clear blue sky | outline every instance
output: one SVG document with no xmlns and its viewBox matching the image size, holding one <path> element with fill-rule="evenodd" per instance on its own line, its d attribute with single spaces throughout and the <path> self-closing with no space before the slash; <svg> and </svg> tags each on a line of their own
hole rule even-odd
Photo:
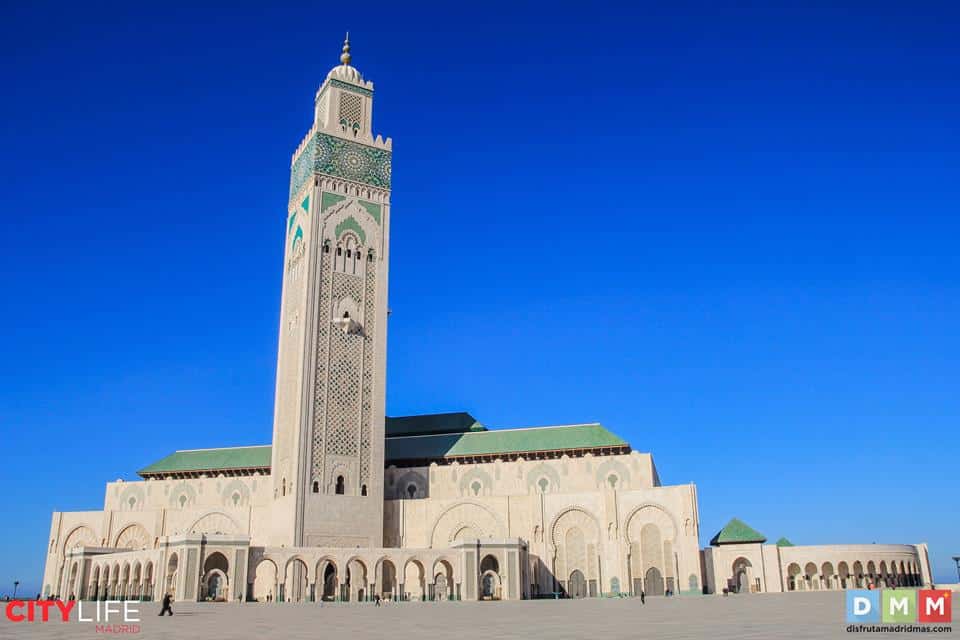
<svg viewBox="0 0 960 640">
<path fill-rule="evenodd" d="M 698 484 L 703 543 L 733 515 L 775 539 L 784 534 L 796 543 L 929 542 L 938 580 L 956 580 L 950 555 L 960 553 L 957 530 L 960 327 L 960 98 L 956 3 L 789 3 L 761 8 L 685 2 L 638 4 L 375 3 L 215 9 L 148 3 L 6 3 L 0 21 L 0 272 L 3 276 L 0 420 L 3 432 L 0 593 L 15 579 L 38 591 L 52 510 L 100 509 L 105 484 L 177 449 L 270 442 L 281 267 L 290 155 L 311 123 L 313 94 L 338 55 L 344 29 L 351 29 L 355 64 L 376 86 L 375 130 L 395 138 L 388 402 L 390 415 L 465 409 L 493 427 L 599 421 L 653 455 L 664 482 Z"/>
</svg>

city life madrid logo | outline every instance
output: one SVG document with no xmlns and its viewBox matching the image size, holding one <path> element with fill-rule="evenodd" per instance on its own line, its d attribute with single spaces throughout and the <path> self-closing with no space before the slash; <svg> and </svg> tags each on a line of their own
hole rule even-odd
<svg viewBox="0 0 960 640">
<path fill-rule="evenodd" d="M 848 623 L 948 623 L 952 621 L 952 596 L 949 590 L 882 589 L 884 590 L 851 590 L 846 593 L 846 619 Z"/>
<path fill-rule="evenodd" d="M 11 600 L 4 606 L 6 618 L 13 623 L 84 622 L 96 622 L 96 632 L 101 633 L 140 633 L 139 609 L 134 608 L 141 603 L 132 601 L 99 601 L 93 602 L 50 600 Z"/>
</svg>

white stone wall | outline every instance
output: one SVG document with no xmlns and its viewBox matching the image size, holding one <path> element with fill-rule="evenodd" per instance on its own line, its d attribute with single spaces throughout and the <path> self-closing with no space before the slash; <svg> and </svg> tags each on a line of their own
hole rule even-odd
<svg viewBox="0 0 960 640">
<path fill-rule="evenodd" d="M 909 587 L 930 586 L 931 579 L 925 544 L 915 545 L 823 545 L 778 547 L 772 544 L 724 544 L 703 550 L 709 593 L 722 593 L 725 588 L 738 593 L 745 585 L 750 592 L 775 592 L 866 588 L 870 583 L 879 588 L 901 586 Z"/>
<path fill-rule="evenodd" d="M 676 592 L 701 589 L 695 486 L 689 485 L 662 487 L 658 483 L 650 454 L 634 453 L 622 455 L 471 464 L 436 465 L 410 468 L 388 468 L 386 475 L 385 542 L 403 547 L 445 547 L 465 539 L 518 538 L 529 542 L 529 577 L 532 593 L 546 594 L 558 589 L 571 592 L 581 576 L 588 595 L 618 591 L 628 593 L 639 587 L 656 594 L 670 587 Z M 649 578 L 650 588 L 642 586 Z"/>
<path fill-rule="evenodd" d="M 870 582 L 876 587 L 910 586 L 931 585 L 931 576 L 926 551 L 926 545 L 879 544 L 855 545 L 827 545 L 778 547 L 783 590 L 813 590 L 855 588 L 866 588 Z M 791 574 L 797 575 L 791 588 L 790 578 Z"/>
<path fill-rule="evenodd" d="M 159 548 L 168 537 L 188 534 L 239 535 L 265 539 L 273 537 L 277 519 L 272 518 L 272 483 L 269 474 L 245 477 L 214 477 L 180 480 L 119 481 L 107 483 L 103 511 L 55 512 L 52 519 L 43 587 L 46 594 L 70 595 L 61 592 L 63 584 L 62 573 L 71 571 L 67 561 L 70 552 L 80 547 L 127 551 L 152 550 Z"/>
</svg>

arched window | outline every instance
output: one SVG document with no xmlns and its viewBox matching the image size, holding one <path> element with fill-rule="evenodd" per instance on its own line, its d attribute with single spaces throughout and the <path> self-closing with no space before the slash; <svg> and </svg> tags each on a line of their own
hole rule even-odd
<svg viewBox="0 0 960 640">
<path fill-rule="evenodd" d="M 363 484 L 361 488 L 361 496 L 367 496 L 367 485 Z"/>
<path fill-rule="evenodd" d="M 312 485 L 312 492 L 315 493 L 319 493 L 319 483 L 318 481 L 314 481 Z"/>
<path fill-rule="evenodd" d="M 342 496 L 345 492 L 345 482 L 343 476 L 338 476 L 336 480 L 335 493 Z"/>
<path fill-rule="evenodd" d="M 416 496 L 417 489 L 416 485 L 412 484 L 411 484 L 407 486 L 407 492 L 410 498 L 412 499 Z"/>
<path fill-rule="evenodd" d="M 284 496 L 286 495 L 286 485 L 285 478 L 282 479 L 281 495 Z"/>
</svg>

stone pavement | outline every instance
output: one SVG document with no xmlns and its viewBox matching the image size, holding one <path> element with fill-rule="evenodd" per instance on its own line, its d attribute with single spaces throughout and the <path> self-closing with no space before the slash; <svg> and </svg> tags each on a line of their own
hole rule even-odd
<svg viewBox="0 0 960 640">
<path fill-rule="evenodd" d="M 92 622 L 11 623 L 0 614 L 0 638 L 34 639 L 126 637 L 147 640 L 241 640 L 259 638 L 361 640 L 379 638 L 426 638 L 432 640 L 512 639 L 535 640 L 649 638 L 663 639 L 690 638 L 774 640 L 778 638 L 850 638 L 845 629 L 843 591 L 828 592 L 718 596 L 650 597 L 644 606 L 636 599 L 597 599 L 554 601 L 430 603 L 390 603 L 376 609 L 372 604 L 229 604 L 175 603 L 175 617 L 157 618 L 158 603 L 143 603 L 139 634 L 99 634 Z M 861 634 L 871 638 L 884 637 L 888 634 Z M 911 634 L 889 634 L 900 639 Z"/>
</svg>

